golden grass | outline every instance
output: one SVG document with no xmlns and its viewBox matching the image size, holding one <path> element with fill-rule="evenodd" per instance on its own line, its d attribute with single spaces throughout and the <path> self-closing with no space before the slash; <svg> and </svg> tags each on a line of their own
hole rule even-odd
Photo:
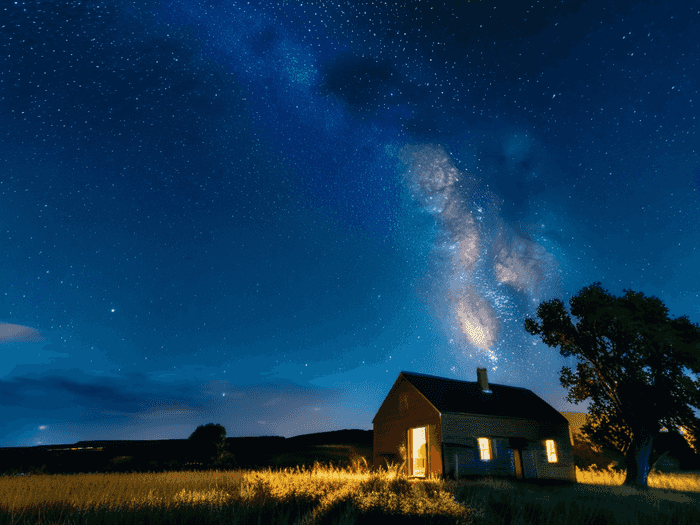
<svg viewBox="0 0 700 525">
<path fill-rule="evenodd" d="M 311 469 L 243 471 L 174 472 L 133 474 L 38 475 L 0 478 L 0 525 L 45 524 L 124 524 L 135 523 L 167 524 L 174 523 L 221 524 L 273 523 L 282 525 L 343 524 L 364 523 L 378 518 L 383 525 L 394 523 L 529 524 L 662 523 L 686 524 L 697 523 L 697 514 L 690 510 L 700 505 L 700 474 L 652 474 L 649 479 L 649 492 L 619 487 L 625 476 L 611 471 L 577 470 L 577 486 L 538 487 L 511 479 L 449 480 L 412 480 L 398 474 L 395 465 L 387 471 L 371 472 L 356 461 L 350 469 L 316 466 Z"/>
<path fill-rule="evenodd" d="M 700 473 L 683 473 L 665 474 L 657 471 L 653 471 L 649 474 L 647 482 L 648 487 L 658 489 L 670 489 L 679 491 L 696 492 L 700 493 Z M 613 486 L 621 486 L 625 478 L 625 472 L 611 469 L 603 470 L 594 467 L 586 471 L 576 468 L 576 478 L 578 483 L 585 484 Z"/>
<path fill-rule="evenodd" d="M 415 483 L 399 477 L 371 473 L 365 468 L 341 469 L 317 465 L 313 468 L 278 471 L 221 471 L 130 474 L 39 475 L 0 478 L 0 524 L 43 523 L 140 523 L 146 519 L 151 523 L 257 523 L 262 516 L 262 523 L 304 524 L 326 523 L 336 515 L 335 523 L 354 523 L 358 516 L 377 514 L 426 516 L 438 520 L 449 517 L 469 524 L 468 512 L 443 490 L 424 491 L 417 497 L 411 496 Z M 393 481 L 406 484 L 399 487 Z"/>
</svg>

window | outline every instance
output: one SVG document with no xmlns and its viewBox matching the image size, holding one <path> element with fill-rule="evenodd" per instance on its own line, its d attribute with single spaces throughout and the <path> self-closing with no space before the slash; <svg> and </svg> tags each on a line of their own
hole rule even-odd
<svg viewBox="0 0 700 525">
<path fill-rule="evenodd" d="M 546 440 L 546 444 L 547 456 L 548 462 L 552 463 L 553 462 L 557 462 L 557 457 L 554 440 Z"/>
<path fill-rule="evenodd" d="M 480 455 L 481 460 L 490 460 L 492 455 L 491 453 L 490 440 L 487 438 L 478 438 L 478 440 Z"/>
</svg>

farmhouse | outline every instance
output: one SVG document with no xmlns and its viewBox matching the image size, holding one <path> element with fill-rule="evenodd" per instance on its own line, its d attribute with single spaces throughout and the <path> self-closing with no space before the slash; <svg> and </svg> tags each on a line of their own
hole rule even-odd
<svg viewBox="0 0 700 525">
<path fill-rule="evenodd" d="M 549 404 L 528 389 L 488 383 L 486 368 L 477 368 L 477 382 L 468 382 L 402 371 L 373 419 L 373 463 L 376 468 L 391 463 L 405 463 L 404 472 L 413 477 L 441 476 L 455 478 L 467 475 L 490 475 L 576 481 L 572 449 L 573 440 L 567 419 Z"/>
</svg>

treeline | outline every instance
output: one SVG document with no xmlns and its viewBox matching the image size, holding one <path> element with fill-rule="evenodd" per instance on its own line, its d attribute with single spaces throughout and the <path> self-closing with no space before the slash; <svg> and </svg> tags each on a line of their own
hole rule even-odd
<svg viewBox="0 0 700 525">
<path fill-rule="evenodd" d="M 35 473 L 60 474 L 127 472 L 157 472 L 186 470 L 231 469 L 285 468 L 305 465 L 309 467 L 316 461 L 323 463 L 350 463 L 355 456 L 362 455 L 371 463 L 372 431 L 349 430 L 306 435 L 289 438 L 274 436 L 224 438 L 216 442 L 216 431 L 207 436 L 203 430 L 222 426 L 210 424 L 199 428 L 200 439 L 195 432 L 189 439 L 138 441 L 82 441 L 71 445 L 30 447 L 0 448 L 0 475 L 27 474 Z"/>
</svg>

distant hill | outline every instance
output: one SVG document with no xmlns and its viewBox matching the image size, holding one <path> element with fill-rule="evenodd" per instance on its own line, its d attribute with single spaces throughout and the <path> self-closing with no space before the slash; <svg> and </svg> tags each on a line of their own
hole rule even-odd
<svg viewBox="0 0 700 525">
<path fill-rule="evenodd" d="M 0 473 L 11 470 L 26 471 L 29 466 L 46 464 L 52 466 L 47 470 L 62 471 L 87 468 L 102 471 L 115 462 L 128 465 L 147 464 L 155 468 L 177 462 L 183 463 L 189 455 L 189 441 L 185 439 L 167 439 L 163 440 L 86 440 L 71 444 L 0 448 Z M 373 431 L 355 429 L 315 433 L 286 438 L 282 436 L 226 437 L 226 449 L 236 457 L 236 463 L 242 467 L 279 467 L 312 466 L 316 463 L 350 464 L 361 456 L 371 465 L 372 458 Z"/>
<path fill-rule="evenodd" d="M 332 431 L 301 435 L 289 438 L 286 441 L 291 443 L 309 445 L 317 445 L 344 444 L 348 443 L 361 444 L 367 444 L 371 446 L 373 443 L 373 430 L 339 430 L 337 431 Z"/>
<path fill-rule="evenodd" d="M 227 437 L 226 441 L 232 445 L 248 441 L 255 441 L 271 443 L 289 443 L 295 446 L 304 445 L 337 444 L 350 443 L 371 445 L 373 440 L 373 430 L 366 430 L 352 429 L 305 434 L 288 438 L 281 436 L 261 436 Z M 125 446 L 130 447 L 175 446 L 188 443 L 188 439 L 162 439 L 160 440 L 85 440 L 70 444 L 40 445 L 29 447 L 0 447 L 0 452 L 21 451 L 31 450 L 39 451 L 77 450 L 119 448 Z"/>
</svg>

